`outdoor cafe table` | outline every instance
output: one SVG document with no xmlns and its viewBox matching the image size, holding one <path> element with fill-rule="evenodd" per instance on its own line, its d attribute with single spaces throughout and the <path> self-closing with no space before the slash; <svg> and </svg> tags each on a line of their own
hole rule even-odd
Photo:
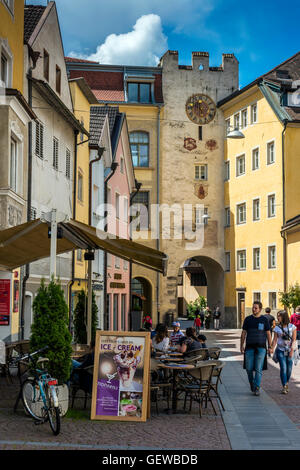
<svg viewBox="0 0 300 470">
<path fill-rule="evenodd" d="M 173 372 L 172 389 L 172 411 L 175 415 L 177 412 L 177 382 L 176 380 L 178 372 L 182 370 L 190 370 L 195 368 L 194 365 L 190 364 L 183 364 L 179 363 L 175 365 L 176 364 L 168 364 L 158 363 L 159 368 L 171 370 Z"/>
</svg>

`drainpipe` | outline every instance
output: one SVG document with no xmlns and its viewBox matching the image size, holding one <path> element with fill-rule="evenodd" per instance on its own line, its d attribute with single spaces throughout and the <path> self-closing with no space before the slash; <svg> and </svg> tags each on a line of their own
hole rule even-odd
<svg viewBox="0 0 300 470">
<path fill-rule="evenodd" d="M 285 205 L 286 201 L 285 188 L 285 133 L 287 126 L 288 122 L 289 121 L 285 119 L 283 122 L 284 123 L 284 127 L 282 133 L 282 177 L 283 199 L 283 226 L 285 225 L 286 221 L 286 209 Z M 285 231 L 283 234 L 281 231 L 281 235 L 283 239 L 283 289 L 285 293 L 287 289 L 287 237 Z"/>
<path fill-rule="evenodd" d="M 132 262 L 130 259 L 129 264 L 129 278 L 130 282 L 129 291 L 129 311 L 130 309 L 129 322 L 130 320 L 129 330 L 132 331 L 132 319 L 131 315 L 132 303 Z M 131 194 L 130 199 L 130 207 L 132 204 L 132 202 L 134 198 L 138 193 L 139 192 L 142 185 L 142 183 L 141 183 L 136 180 L 135 179 L 135 183 L 136 191 Z M 132 235 L 130 232 L 130 238 L 132 241 Z"/>
<path fill-rule="evenodd" d="M 107 294 L 107 253 L 105 250 L 104 255 L 104 281 L 103 285 L 104 289 L 104 330 L 108 330 L 109 328 L 109 314 L 107 311 L 107 304 L 106 300 Z M 116 170 L 118 166 L 118 164 L 119 163 L 113 162 L 111 166 L 111 172 L 107 177 L 104 182 L 104 203 L 107 204 L 107 184 L 108 182 L 115 173 Z M 104 228 L 104 231 L 108 232 L 107 231 L 107 224 Z"/>
<path fill-rule="evenodd" d="M 27 222 L 31 221 L 32 190 L 32 120 L 28 124 L 28 164 L 27 187 Z M 22 281 L 22 292 L 21 307 L 19 323 L 19 339 L 22 340 L 24 339 L 25 314 L 25 303 L 26 283 L 29 278 L 30 274 L 30 264 L 27 264 L 25 268 L 25 275 Z M 29 67 L 27 75 L 28 91 L 28 103 L 31 109 L 32 107 L 32 71 L 36 68 L 36 64 L 38 59 L 38 55 L 35 55 L 35 60 L 33 60 L 33 64 Z"/>
<path fill-rule="evenodd" d="M 160 119 L 161 107 L 162 106 L 158 105 L 157 128 L 157 202 L 158 208 L 160 203 Z M 160 323 L 160 275 L 157 271 L 157 284 L 156 293 L 157 313 L 157 323 Z M 156 247 L 159 252 L 160 250 L 160 221 L 159 212 L 158 210 L 157 219 L 158 237 L 156 243 Z"/>
<path fill-rule="evenodd" d="M 72 213 L 73 220 L 76 220 L 76 204 L 77 182 L 77 170 L 78 148 L 78 144 L 77 140 L 79 131 L 75 130 L 74 133 L 74 173 L 73 196 L 73 215 Z M 72 325 L 72 288 L 75 282 L 75 252 L 73 249 L 72 254 L 72 266 L 71 281 L 69 285 L 69 330 L 71 333 Z"/>
</svg>

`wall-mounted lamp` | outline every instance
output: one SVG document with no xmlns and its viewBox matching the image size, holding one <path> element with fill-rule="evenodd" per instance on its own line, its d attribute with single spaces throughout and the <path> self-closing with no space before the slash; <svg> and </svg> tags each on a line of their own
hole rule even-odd
<svg viewBox="0 0 300 470">
<path fill-rule="evenodd" d="M 229 133 L 226 136 L 226 138 L 237 139 L 241 139 L 245 138 L 245 135 L 238 129 L 240 128 L 229 126 Z M 230 130 L 231 127 L 232 130 Z"/>
</svg>

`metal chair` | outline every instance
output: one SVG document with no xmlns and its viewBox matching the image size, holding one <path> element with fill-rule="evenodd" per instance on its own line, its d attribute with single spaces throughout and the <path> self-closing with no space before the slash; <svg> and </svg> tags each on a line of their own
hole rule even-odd
<svg viewBox="0 0 300 470">
<path fill-rule="evenodd" d="M 207 405 L 208 400 L 211 404 L 215 415 L 217 415 L 216 410 L 210 396 L 212 375 L 216 362 L 214 361 L 206 361 L 194 369 L 191 369 L 188 374 L 191 376 L 191 383 L 182 385 L 184 392 L 185 390 L 184 409 L 186 408 L 186 403 L 189 396 L 190 400 L 190 406 L 189 411 L 191 411 L 193 401 L 197 401 L 199 405 L 199 414 L 202 418 L 202 405 L 204 398 Z"/>
<path fill-rule="evenodd" d="M 221 381 L 221 375 L 224 365 L 225 367 L 225 362 L 219 361 L 220 360 L 216 361 L 215 360 L 216 364 L 214 368 L 212 374 L 211 389 L 215 395 L 211 397 L 213 398 L 214 397 L 218 399 L 222 407 L 223 411 L 225 411 L 225 409 L 222 401 L 219 394 L 218 390 L 218 386 Z"/>
<path fill-rule="evenodd" d="M 93 375 L 94 365 L 91 365 L 84 368 L 77 368 L 73 370 L 70 380 L 71 380 L 70 386 L 71 398 L 72 399 L 71 408 L 75 407 L 74 406 L 74 402 L 76 398 L 83 398 L 76 396 L 78 391 L 81 390 L 84 392 L 84 409 L 86 409 L 87 403 L 88 398 L 91 398 L 92 390 Z M 72 382 L 76 373 L 79 380 Z"/>
<path fill-rule="evenodd" d="M 217 360 L 219 359 L 221 352 L 222 351 L 220 347 L 210 347 L 212 348 L 208 348 L 208 355 L 210 359 Z"/>
</svg>

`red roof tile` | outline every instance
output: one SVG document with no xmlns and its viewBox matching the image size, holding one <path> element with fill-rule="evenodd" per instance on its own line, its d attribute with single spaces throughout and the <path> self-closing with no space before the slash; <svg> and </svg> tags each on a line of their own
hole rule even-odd
<svg viewBox="0 0 300 470">
<path fill-rule="evenodd" d="M 97 100 L 102 101 L 124 102 L 125 100 L 124 91 L 114 90 L 94 90 L 96 89 L 92 90 L 97 99 Z"/>
<path fill-rule="evenodd" d="M 88 63 L 99 64 L 99 63 L 95 61 L 85 60 L 87 59 L 82 59 L 71 57 L 65 57 L 65 61 L 67 62 L 82 63 Z"/>
</svg>

